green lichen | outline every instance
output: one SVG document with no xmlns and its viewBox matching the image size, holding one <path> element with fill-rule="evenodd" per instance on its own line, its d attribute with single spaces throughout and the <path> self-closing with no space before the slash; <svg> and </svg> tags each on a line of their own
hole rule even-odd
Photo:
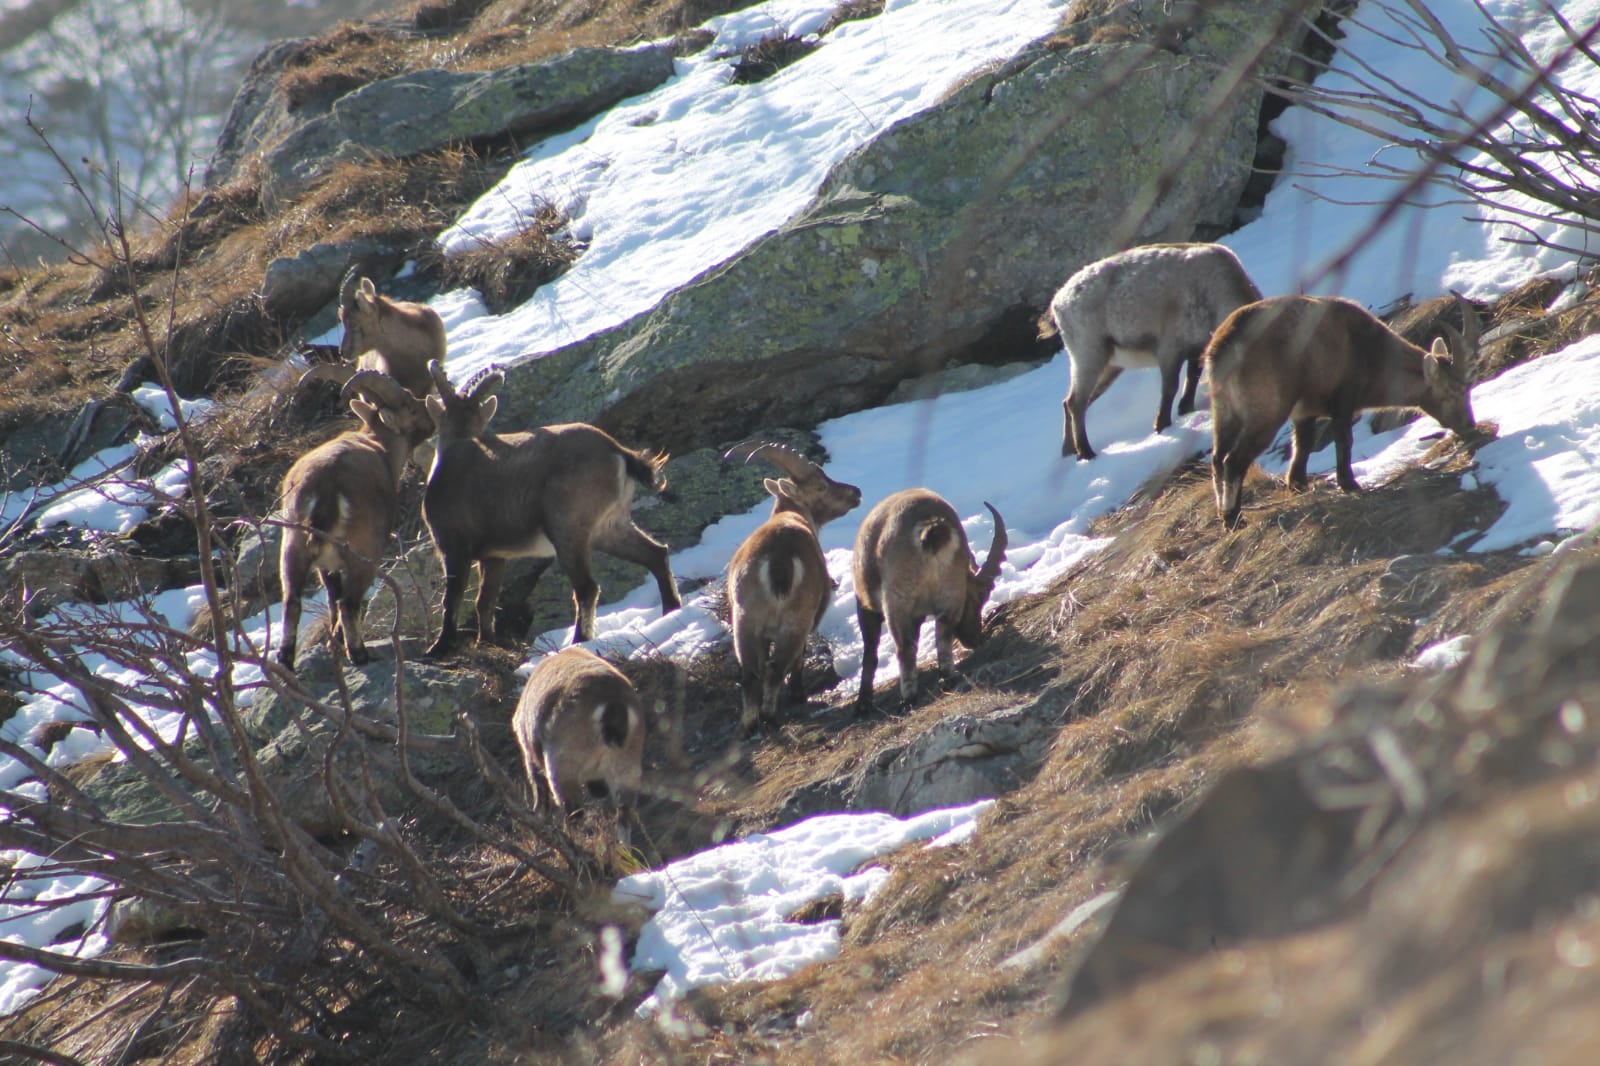
<svg viewBox="0 0 1600 1066">
<path fill-rule="evenodd" d="M 1032 50 L 996 71 L 970 80 L 931 110 L 899 123 L 835 166 L 812 205 L 793 221 L 664 299 L 654 310 L 574 348 L 511 368 L 502 393 L 504 409 L 531 421 L 600 420 L 628 410 L 628 423 L 649 426 L 644 396 L 673 397 L 660 416 L 663 433 L 688 434 L 679 405 L 688 398 L 720 432 L 780 399 L 815 414 L 837 411 L 828 392 L 842 375 L 883 390 L 976 339 L 1020 299 L 1043 306 L 1050 292 L 1074 267 L 1129 243 L 1188 238 L 1197 224 L 1226 221 L 1249 170 L 1258 98 L 1242 93 L 1222 120 L 1209 113 L 1218 66 L 1142 45 L 1098 45 L 1057 52 Z M 1237 55 L 1275 5 L 1243 0 L 1216 6 L 1202 28 L 1205 50 Z M 1150 181 L 1173 157 L 1173 145 L 1186 145 L 1182 168 L 1171 188 L 1152 196 Z M 1107 97 L 1107 71 L 1131 71 Z M 1123 225 L 1130 208 L 1146 210 L 1142 225 Z M 797 363 L 819 368 L 797 378 Z M 673 381 L 694 384 L 675 394 Z"/>
</svg>

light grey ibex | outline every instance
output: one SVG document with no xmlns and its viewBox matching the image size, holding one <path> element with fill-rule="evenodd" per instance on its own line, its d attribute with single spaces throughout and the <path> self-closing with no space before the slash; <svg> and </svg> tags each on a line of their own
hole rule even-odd
<svg viewBox="0 0 1600 1066">
<path fill-rule="evenodd" d="M 341 638 L 348 658 L 357 664 L 369 661 L 361 630 L 362 605 L 387 541 L 399 522 L 399 481 L 413 449 L 430 436 L 434 428 L 422 402 L 387 375 L 365 370 L 350 377 L 341 394 L 362 425 L 319 446 L 293 463 L 280 486 L 285 527 L 280 555 L 284 635 L 278 657 L 282 664 L 293 669 L 302 596 L 312 569 L 316 569 L 328 594 L 332 637 Z"/>
<path fill-rule="evenodd" d="M 767 461 L 786 475 L 763 483 L 774 499 L 772 516 L 745 539 L 728 563 L 727 582 L 735 656 L 740 664 L 742 701 L 741 734 L 752 734 L 759 719 L 774 722 L 780 684 L 787 674 L 792 697 L 803 699 L 802 671 L 806 643 L 831 602 L 832 584 L 818 537 L 818 528 L 858 506 L 862 495 L 858 487 L 830 479 L 815 463 L 777 443 L 750 441 L 727 451 L 725 460 Z"/>
<path fill-rule="evenodd" d="M 504 378 L 497 368 L 476 374 L 458 393 L 436 361 L 429 369 L 437 390 L 426 401 L 437 428 L 436 452 L 424 494 L 423 513 L 446 579 L 441 630 L 426 654 L 433 658 L 451 651 L 457 632 L 455 618 L 470 567 L 476 564 L 479 576 L 476 610 L 479 641 L 496 639 L 494 612 L 508 559 L 526 557 L 558 561 L 572 583 L 575 615 L 573 641 L 592 640 L 599 589 L 590 564 L 595 549 L 648 568 L 657 581 L 664 614 L 682 604 L 669 565 L 667 548 L 634 525 L 629 511 L 636 486 L 661 489 L 666 455 L 627 448 L 601 429 L 582 423 L 545 426 L 531 431 L 499 434 L 486 431 L 499 403 L 493 394 Z"/>
<path fill-rule="evenodd" d="M 1203 356 L 1211 376 L 1214 428 L 1212 479 L 1218 514 L 1228 527 L 1236 526 L 1242 506 L 1242 483 L 1251 463 L 1269 446 L 1286 420 L 1293 422 L 1293 448 L 1287 484 L 1298 491 L 1307 487 L 1307 467 L 1318 417 L 1329 417 L 1336 449 L 1336 480 L 1345 492 L 1359 491 L 1351 466 L 1353 422 L 1362 410 L 1391 407 L 1418 407 L 1461 438 L 1474 432 L 1475 423 L 1470 401 L 1470 373 L 1478 336 L 1477 317 L 1460 297 L 1465 336 L 1444 326 L 1445 338 L 1435 338 L 1429 351 L 1407 342 L 1360 305 L 1344 299 L 1293 295 L 1260 301 L 1234 311 L 1215 332 Z"/>
<path fill-rule="evenodd" d="M 341 380 L 361 370 L 376 370 L 388 374 L 418 397 L 426 396 L 433 384 L 428 368 L 431 361 L 446 360 L 446 335 L 441 316 L 426 304 L 397 300 L 378 294 L 370 278 L 359 275 L 359 267 L 351 267 L 342 282 L 339 295 L 339 318 L 344 328 L 339 350 L 342 363 L 316 365 L 300 378 L 301 387 L 314 380 Z"/>
<path fill-rule="evenodd" d="M 609 801 L 615 815 L 618 838 L 625 844 L 630 842 L 628 819 L 635 807 L 642 777 L 642 759 L 647 721 L 641 700 L 626 675 L 587 649 L 570 647 L 541 660 L 527 680 L 512 718 L 512 728 L 522 754 L 536 809 L 547 795 L 564 815 L 569 815 L 588 800 Z"/>
<path fill-rule="evenodd" d="M 1160 367 L 1161 396 L 1153 427 L 1159 433 L 1171 424 L 1171 411 L 1181 369 L 1187 365 L 1187 378 L 1177 411 L 1183 415 L 1193 411 L 1200 374 L 1199 357 L 1213 330 L 1233 309 L 1262 297 L 1231 250 L 1216 244 L 1180 243 L 1139 246 L 1088 264 L 1072 275 L 1052 298 L 1048 320 L 1041 319 L 1041 339 L 1059 333 L 1070 358 L 1071 383 L 1064 402 L 1063 457 L 1074 452 L 1083 461 L 1096 457 L 1086 433 L 1085 416 L 1091 401 L 1127 367 Z"/>
<path fill-rule="evenodd" d="M 920 630 L 926 618 L 935 618 L 939 673 L 944 682 L 954 677 L 954 640 L 975 649 L 985 638 L 981 613 L 994 588 L 1006 553 L 1007 535 L 1003 519 L 993 505 L 985 503 L 994 518 L 993 538 L 983 567 L 976 566 L 963 526 L 954 508 L 938 494 L 922 487 L 896 492 L 878 503 L 861 523 L 854 548 L 854 577 L 858 618 L 864 644 L 861 684 L 854 711 L 859 716 L 871 711 L 879 642 L 886 619 L 897 651 L 901 704 L 909 708 L 918 692 L 917 657 Z"/>
</svg>

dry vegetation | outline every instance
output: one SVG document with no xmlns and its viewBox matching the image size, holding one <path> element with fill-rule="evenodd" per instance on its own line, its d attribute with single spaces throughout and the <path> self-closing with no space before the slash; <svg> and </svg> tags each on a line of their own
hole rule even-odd
<svg viewBox="0 0 1600 1066">
<path fill-rule="evenodd" d="M 472 1008 L 448 1017 L 382 986 L 333 995 L 344 1037 L 365 1061 L 945 1062 L 958 1055 L 1009 1054 L 1052 1010 L 1086 932 L 1063 939 L 1042 967 L 1003 965 L 1071 910 L 1122 879 L 1148 832 L 1232 767 L 1259 764 L 1332 726 L 1326 694 L 1345 682 L 1395 678 L 1421 646 L 1469 630 L 1520 585 L 1531 562 L 1518 554 L 1435 554 L 1466 530 L 1485 528 L 1499 505 L 1492 491 L 1460 491 L 1467 452 L 1447 440 L 1422 467 L 1358 498 L 1321 489 L 1297 497 L 1255 478 L 1243 529 L 1226 532 L 1214 519 L 1207 475 L 1195 463 L 1101 525 L 1113 546 L 1048 591 L 999 610 L 996 637 L 965 664 L 975 689 L 941 696 L 902 717 L 851 722 L 847 693 L 818 693 L 808 713 L 744 750 L 733 743 L 738 699 L 728 655 L 705 657 L 691 670 L 683 703 L 684 766 L 659 753 L 652 768 L 660 792 L 644 809 L 648 842 L 663 855 L 685 854 L 725 831 L 769 827 L 798 788 L 837 776 L 946 717 L 1026 704 L 1061 721 L 1058 739 L 1026 785 L 1000 799 L 968 846 L 890 856 L 891 882 L 867 907 L 846 910 L 842 956 L 776 984 L 709 989 L 690 998 L 685 1013 L 704 1028 L 671 1036 L 630 1016 L 647 983 L 637 976 L 620 1002 L 596 989 L 596 897 L 576 896 L 512 866 L 442 820 L 423 821 L 429 859 L 478 892 L 474 902 L 517 931 L 465 968 L 477 978 Z M 337 170 L 285 211 L 264 215 L 248 179 L 182 203 L 135 246 L 139 299 L 171 317 L 160 329 L 176 372 L 208 391 L 237 387 L 263 361 L 279 355 L 295 324 L 270 321 L 254 296 L 267 260 L 317 241 L 376 234 L 420 244 L 492 181 L 506 161 L 458 150 L 394 165 Z M 350 26 L 308 48 L 286 77 L 300 100 L 424 65 L 491 66 L 581 44 L 618 43 L 673 32 L 740 4 L 735 0 L 428 0 L 399 21 Z M 106 256 L 91 250 L 73 265 L 0 274 L 0 432 L 103 393 L 141 349 L 128 329 L 130 298 Z M 1241 1032 L 1248 1009 L 1271 997 L 1274 970 L 1297 970 L 1328 989 L 1323 1046 L 1359 1051 L 1356 975 L 1329 972 L 1330 942 L 1362 931 L 1330 928 L 1278 944 L 1264 966 L 1229 952 L 1167 974 L 1078 1033 L 1083 1061 L 1136 1061 L 1204 1037 Z M 2 1033 L 85 1061 L 310 1059 L 268 1038 L 237 1045 L 236 1004 L 197 981 L 171 991 L 84 978 L 61 980 Z M 216 480 L 237 482 L 240 513 L 259 507 L 295 453 L 334 428 L 273 421 L 266 403 L 213 420 L 205 431 Z M 1600 300 L 1546 314 L 1550 292 L 1529 286 L 1498 305 L 1482 373 L 1496 372 L 1600 329 Z M 437 268 L 517 299 L 513 278 L 571 261 L 555 218 L 537 209 L 524 240 Z M 516 765 L 508 728 L 518 654 L 481 648 L 456 663 L 489 679 L 481 717 L 486 748 L 505 766 Z M 515 832 L 493 792 L 466 769 L 447 789 L 467 814 Z M 1426 1015 L 1468 1001 L 1462 985 L 1446 983 L 1413 1003 L 1402 1035 L 1421 1032 Z M 1547 992 L 1554 1009 L 1576 1013 L 1594 1000 L 1580 984 Z M 644 687 L 673 701 L 669 668 L 655 663 Z M 1528 803 L 1556 803 L 1560 782 L 1529 786 Z M 124 957 L 160 963 L 178 948 L 123 952 Z M 1506 944 L 1507 965 L 1540 949 L 1531 942 Z M 1435 1050 L 1396 1039 L 1408 1062 Z M 1592 820 L 1574 819 L 1562 832 L 1593 835 Z M 1172 998 L 1195 1004 L 1190 1013 L 1154 1009 Z"/>
</svg>

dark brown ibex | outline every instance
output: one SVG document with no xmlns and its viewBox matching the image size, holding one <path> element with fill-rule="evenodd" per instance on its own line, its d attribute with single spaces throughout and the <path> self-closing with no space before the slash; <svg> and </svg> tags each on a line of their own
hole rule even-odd
<svg viewBox="0 0 1600 1066">
<path fill-rule="evenodd" d="M 362 638 L 361 623 L 364 597 L 377 572 L 379 559 L 399 519 L 398 484 L 412 450 L 430 436 L 434 428 L 423 403 L 387 375 L 365 370 L 349 378 L 341 395 L 363 424 L 321 445 L 294 462 L 283 479 L 281 490 L 284 526 L 280 557 L 284 635 L 278 658 L 283 665 L 293 669 L 302 596 L 312 568 L 316 569 L 328 594 L 332 636 L 341 638 L 350 661 L 365 664 L 369 657 Z"/>
<path fill-rule="evenodd" d="M 953 641 L 975 649 L 985 638 L 981 614 L 997 581 L 1007 545 L 1007 533 L 1000 513 L 985 502 L 994 519 L 994 535 L 984 565 L 977 568 L 958 514 L 946 500 L 930 489 L 914 488 L 894 493 L 876 505 L 861 523 L 854 549 L 854 576 L 858 618 L 863 640 L 862 678 L 855 709 L 858 717 L 873 708 L 873 683 L 878 661 L 878 646 L 886 618 L 896 649 L 900 672 L 899 685 L 902 706 L 911 706 L 918 692 L 917 657 L 920 631 L 925 618 L 935 618 L 938 662 L 941 679 L 948 682 L 954 675 Z"/>
<path fill-rule="evenodd" d="M 1096 457 L 1086 434 L 1085 419 L 1088 404 L 1126 367 L 1159 367 L 1162 379 L 1160 403 L 1154 423 L 1156 433 L 1168 428 L 1181 368 L 1188 366 L 1186 384 L 1177 409 L 1181 415 L 1193 411 L 1200 374 L 1199 356 L 1214 329 L 1233 309 L 1262 297 L 1231 249 L 1216 244 L 1180 243 L 1136 247 L 1086 265 L 1071 276 L 1052 298 L 1048 320 L 1041 319 L 1041 339 L 1059 333 L 1071 360 L 1071 385 L 1064 400 L 1063 457 L 1074 451 L 1082 461 Z"/>
<path fill-rule="evenodd" d="M 630 842 L 628 819 L 635 807 L 642 774 L 642 758 L 647 722 L 641 699 L 626 675 L 587 649 L 570 647 L 541 660 L 529 676 L 512 718 L 512 729 L 517 740 L 537 809 L 546 795 L 565 816 L 592 800 L 609 801 L 615 815 L 618 837 L 624 845 Z"/>
<path fill-rule="evenodd" d="M 495 640 L 494 612 L 508 559 L 528 557 L 557 560 L 572 582 L 575 613 L 573 641 L 592 640 L 599 589 L 590 566 L 595 549 L 646 567 L 656 579 L 664 613 L 681 606 L 666 547 L 637 528 L 629 513 L 636 485 L 662 489 L 665 455 L 626 448 L 601 429 L 585 424 L 560 424 L 506 435 L 486 432 L 499 403 L 493 393 L 504 377 L 498 369 L 480 372 L 457 393 L 436 361 L 429 367 L 437 392 L 426 399 L 437 428 L 436 453 L 424 493 L 423 514 L 445 574 L 443 618 L 438 637 L 426 654 L 432 658 L 448 653 L 456 639 L 456 615 L 470 566 L 476 563 L 480 580 L 476 606 L 479 641 Z"/>
<path fill-rule="evenodd" d="M 1236 525 L 1242 507 L 1241 486 L 1251 463 L 1268 448 L 1285 421 L 1293 421 L 1293 449 L 1287 484 L 1303 491 L 1318 417 L 1330 417 L 1336 450 L 1336 480 L 1345 492 L 1359 491 L 1351 466 L 1353 422 L 1362 410 L 1391 407 L 1419 407 L 1461 438 L 1473 432 L 1475 423 L 1470 401 L 1470 369 L 1478 337 L 1477 317 L 1461 299 L 1466 337 L 1446 327 L 1447 338 L 1435 338 L 1429 352 L 1406 341 L 1359 304 L 1343 299 L 1293 295 L 1264 300 L 1238 309 L 1219 326 L 1203 355 L 1211 377 L 1214 429 L 1212 476 L 1217 512 L 1227 526 Z"/>
<path fill-rule="evenodd" d="M 341 380 L 358 371 L 373 370 L 387 373 L 418 397 L 426 396 L 433 384 L 428 368 L 431 361 L 446 360 L 446 335 L 441 316 L 426 304 L 396 300 L 378 294 L 371 279 L 360 275 L 354 266 L 344 277 L 339 294 L 339 318 L 344 328 L 339 350 L 342 362 L 316 365 L 301 376 L 300 386 L 315 380 Z"/>
<path fill-rule="evenodd" d="M 787 475 L 763 482 L 775 501 L 771 517 L 745 539 L 728 564 L 727 581 L 735 655 L 740 665 L 742 697 L 741 734 L 753 733 L 758 720 L 775 721 L 779 687 L 786 674 L 792 696 L 803 699 L 802 670 L 806 643 L 828 607 L 833 587 L 816 531 L 824 524 L 860 505 L 860 488 L 830 479 L 816 464 L 778 443 L 750 441 L 731 449 L 723 458 L 767 461 Z"/>
</svg>

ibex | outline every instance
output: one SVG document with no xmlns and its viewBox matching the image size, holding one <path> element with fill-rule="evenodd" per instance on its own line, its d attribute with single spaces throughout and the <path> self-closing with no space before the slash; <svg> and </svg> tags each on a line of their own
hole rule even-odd
<svg viewBox="0 0 1600 1066">
<path fill-rule="evenodd" d="M 365 370 L 351 377 L 340 394 L 363 424 L 319 446 L 293 463 L 283 479 L 281 493 L 285 524 L 280 555 L 284 635 L 278 658 L 283 665 L 293 669 L 303 593 L 312 568 L 316 569 L 328 594 L 332 636 L 341 638 L 348 658 L 357 665 L 370 659 L 361 635 L 363 599 L 377 572 L 378 560 L 399 519 L 398 484 L 412 449 L 432 435 L 433 427 L 423 403 L 387 375 Z"/>
<path fill-rule="evenodd" d="M 1474 431 L 1469 392 L 1470 370 L 1478 335 L 1476 315 L 1461 301 L 1466 337 L 1445 326 L 1448 338 L 1435 338 L 1428 352 L 1404 340 L 1362 306 L 1344 299 L 1293 295 L 1264 300 L 1238 309 L 1218 327 L 1203 356 L 1210 373 L 1214 424 L 1212 479 L 1218 513 L 1228 527 L 1236 526 L 1242 505 L 1241 488 L 1249 465 L 1268 448 L 1285 421 L 1293 421 L 1293 450 L 1286 484 L 1299 491 L 1307 486 L 1307 467 L 1318 417 L 1330 417 L 1336 450 L 1336 480 L 1343 491 L 1359 492 L 1351 467 L 1353 421 L 1363 409 L 1417 406 L 1461 438 Z"/>
<path fill-rule="evenodd" d="M 940 495 L 923 487 L 896 492 L 878 503 L 861 523 L 854 549 L 854 576 L 858 619 L 864 644 L 861 685 L 854 710 L 859 717 L 873 708 L 873 683 L 878 661 L 878 646 L 886 618 L 895 644 L 900 671 L 899 686 L 902 706 L 910 707 L 918 694 L 917 655 L 920 631 L 925 618 L 935 618 L 938 663 L 941 679 L 948 682 L 954 675 L 953 641 L 975 649 L 985 638 L 981 614 L 993 590 L 1005 556 L 1008 535 L 998 510 L 985 502 L 994 518 L 994 534 L 984 566 L 977 568 L 964 530 L 955 509 Z"/>
<path fill-rule="evenodd" d="M 1063 457 L 1073 450 L 1081 461 L 1096 457 L 1086 434 L 1085 417 L 1088 406 L 1126 367 L 1160 367 L 1161 397 L 1154 423 L 1156 433 L 1168 428 L 1181 367 L 1187 366 L 1187 378 L 1177 412 L 1193 412 L 1200 374 L 1199 357 L 1214 328 L 1234 309 L 1262 297 L 1233 252 L 1217 244 L 1191 243 L 1139 246 L 1084 266 L 1070 277 L 1052 298 L 1048 321 L 1041 318 L 1041 339 L 1059 333 L 1070 359 L 1070 388 L 1064 400 Z"/>
<path fill-rule="evenodd" d="M 424 494 L 423 513 L 446 579 L 441 630 L 426 654 L 434 658 L 448 653 L 456 640 L 456 615 L 470 566 L 477 564 L 479 580 L 476 608 L 479 641 L 496 639 L 494 612 L 508 559 L 527 557 L 558 561 L 572 583 L 575 614 L 573 641 L 593 640 L 599 587 L 591 570 L 594 549 L 646 567 L 656 579 L 664 614 L 681 606 L 666 547 L 637 528 L 629 513 L 636 484 L 658 490 L 666 455 L 627 448 L 597 427 L 581 423 L 552 425 L 525 432 L 498 434 L 486 431 L 499 403 L 493 393 L 504 378 L 498 368 L 478 373 L 457 393 L 436 360 L 429 369 L 437 390 L 425 401 L 437 428 L 436 451 Z"/>
<path fill-rule="evenodd" d="M 547 794 L 566 816 L 589 800 L 609 801 L 615 814 L 618 837 L 624 845 L 631 841 L 627 818 L 634 809 L 640 785 L 642 757 L 647 722 L 641 701 L 629 679 L 613 666 L 585 648 L 570 647 L 543 659 L 529 676 L 512 718 L 512 728 L 521 751 L 536 810 Z"/>
<path fill-rule="evenodd" d="M 446 358 L 446 337 L 443 322 L 437 312 L 425 304 L 395 300 L 378 294 L 371 279 L 360 275 L 354 266 L 345 276 L 339 292 L 339 318 L 344 328 L 339 350 L 342 363 L 317 365 L 300 377 L 300 386 L 315 380 L 340 380 L 357 371 L 374 370 L 387 373 L 418 397 L 426 396 L 432 386 L 428 363 Z"/>
<path fill-rule="evenodd" d="M 760 720 L 775 721 L 779 685 L 786 674 L 793 698 L 803 699 L 802 670 L 806 643 L 828 607 L 833 588 L 817 533 L 822 525 L 850 511 L 861 502 L 860 488 L 831 479 L 815 463 L 777 443 L 750 441 L 729 450 L 724 459 L 765 460 L 787 475 L 763 483 L 775 500 L 771 517 L 748 536 L 729 561 L 727 581 L 735 655 L 740 665 L 742 698 L 741 734 L 749 736 Z"/>
</svg>

